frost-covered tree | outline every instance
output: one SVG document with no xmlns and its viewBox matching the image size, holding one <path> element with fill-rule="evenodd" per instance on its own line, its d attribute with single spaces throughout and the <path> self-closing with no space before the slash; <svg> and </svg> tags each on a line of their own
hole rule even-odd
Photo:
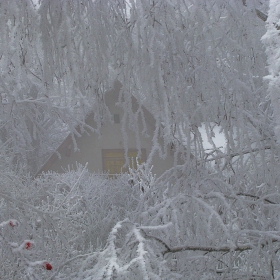
<svg viewBox="0 0 280 280">
<path fill-rule="evenodd" d="M 280 4 L 276 1 L 270 1 L 269 12 L 267 22 L 267 30 L 266 34 L 262 38 L 262 39 L 266 47 L 266 52 L 268 59 L 268 65 L 269 75 L 266 76 L 266 78 L 269 82 L 268 91 L 268 97 L 271 101 L 273 105 L 274 113 L 273 113 L 275 124 L 275 133 L 279 142 L 280 137 L 279 126 L 280 121 L 279 110 L 279 80 L 280 82 L 279 75 L 279 59 L 280 61 L 279 52 L 279 46 L 280 42 L 279 40 L 280 24 L 279 19 L 280 21 Z"/>
<path fill-rule="evenodd" d="M 77 170 L 62 174 L 47 174 L 43 177 L 34 179 L 23 172 L 15 172 L 7 167 L 5 161 L 1 158 L 1 173 L 0 204 L 1 208 L 0 215 L 0 256 L 1 266 L 0 279 L 77 279 L 77 273 L 90 255 L 104 247 L 108 236 L 115 224 L 124 219 L 137 207 L 140 199 L 138 187 L 132 188 L 129 182 L 131 175 L 125 174 L 114 180 L 102 174 L 94 175 L 87 172 L 86 167 L 78 166 Z M 115 193 L 111 197 L 107 194 L 111 192 Z"/>
<path fill-rule="evenodd" d="M 48 260 L 53 265 L 51 279 L 259 279 L 277 279 L 279 263 L 279 165 L 277 71 L 278 2 L 271 1 L 268 15 L 267 32 L 264 38 L 270 75 L 267 75 L 265 50 L 261 40 L 266 31 L 265 24 L 268 1 L 218 0 L 152 0 L 95 0 L 41 1 L 36 9 L 29 1 L 1 1 L 2 26 L 5 40 L 1 41 L 2 108 L 1 114 L 3 142 L 15 153 L 25 154 L 29 147 L 44 149 L 56 140 L 49 132 L 63 127 L 77 136 L 76 123 L 83 124 L 83 118 L 89 110 L 94 110 L 96 124 L 92 129 L 96 131 L 111 117 L 104 103 L 104 94 L 117 79 L 122 85 L 118 105 L 126 111 L 121 121 L 124 139 L 128 128 L 134 130 L 136 135 L 146 132 L 143 105 L 154 115 L 156 126 L 152 136 L 153 148 L 146 164 L 115 181 L 88 175 L 83 168 L 62 175 L 48 174 L 40 178 L 23 180 L 21 174 L 3 175 L 9 182 L 1 195 L 5 215 L 0 222 L 3 230 L 13 218 L 23 225 L 29 220 L 29 228 L 20 228 L 21 236 L 0 232 L 6 241 L 21 243 L 33 239 L 27 234 L 32 233 L 39 247 L 32 262 Z M 168 153 L 169 143 L 174 148 L 176 161 L 173 168 L 158 178 L 151 173 L 150 158 L 157 153 L 163 157 Z M 218 130 L 226 140 L 222 149 L 214 141 Z M 13 251 L 7 261 L 16 272 Z M 210 147 L 205 148 L 205 140 L 201 135 L 204 126 Z M 132 108 L 132 95 L 138 99 L 138 108 Z M 263 79 L 266 75 L 269 80 L 268 91 Z M 138 121 L 143 123 L 144 131 L 139 131 Z M 164 137 L 164 143 L 160 145 L 159 136 Z M 26 258 L 21 251 L 18 259 Z"/>
<path fill-rule="evenodd" d="M 54 149 L 57 141 L 61 140 L 69 131 L 77 135 L 76 124 L 83 124 L 84 117 L 91 104 L 91 99 L 84 100 L 85 93 L 77 92 L 65 78 L 62 82 L 61 77 L 66 76 L 68 71 L 52 63 L 56 60 L 51 41 L 52 34 L 48 34 L 48 30 L 53 32 L 56 27 L 54 21 L 50 30 L 47 22 L 44 22 L 45 18 L 41 16 L 32 1 L 28 0 L 22 1 L 0 1 L 1 27 L 0 57 L 1 81 L 0 87 L 1 101 L 0 120 L 1 124 L 0 133 L 1 143 L 10 149 L 11 160 L 27 165 L 27 170 L 35 173 L 38 165 L 43 163 L 45 153 Z M 54 1 L 51 6 L 56 10 Z M 48 14 L 48 21 L 52 16 Z M 57 43 L 54 49 L 58 49 Z M 63 57 L 61 61 L 67 61 Z M 42 2 L 42 11 L 44 5 Z M 68 54 L 72 51 L 68 50 Z"/>
</svg>

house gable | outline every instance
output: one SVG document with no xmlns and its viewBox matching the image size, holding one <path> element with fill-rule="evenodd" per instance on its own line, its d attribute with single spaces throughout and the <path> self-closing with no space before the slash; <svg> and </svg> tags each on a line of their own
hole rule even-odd
<svg viewBox="0 0 280 280">
<path fill-rule="evenodd" d="M 123 115 L 122 108 L 115 105 L 118 100 L 118 95 L 120 88 L 119 82 L 114 89 L 105 94 L 105 100 L 112 116 L 112 123 L 107 123 L 102 126 L 100 130 L 101 136 L 94 132 L 81 133 L 81 137 L 76 137 L 78 151 L 74 151 L 74 147 L 71 134 L 66 138 L 56 151 L 46 162 L 37 173 L 37 175 L 49 171 L 64 172 L 64 170 L 75 169 L 77 162 L 83 165 L 87 164 L 88 171 L 95 173 L 107 172 L 111 173 L 123 171 L 127 171 L 128 166 L 122 166 L 125 162 L 124 156 L 125 152 L 124 147 L 124 140 L 120 120 Z M 127 129 L 126 141 L 128 161 L 130 161 L 130 166 L 135 165 L 136 161 L 135 158 L 138 154 L 140 163 L 146 160 L 152 148 L 152 136 L 154 132 L 155 121 L 152 115 L 147 109 L 143 107 L 144 116 L 146 121 L 148 137 L 140 134 L 140 148 L 134 131 Z M 165 171 L 173 167 L 174 163 L 174 159 L 171 151 L 164 160 L 158 156 L 154 156 L 152 161 L 153 167 L 153 173 L 160 175 Z M 94 121 L 93 114 L 90 114 L 86 120 L 87 125 L 94 127 Z M 135 110 L 138 108 L 137 100 L 133 97 L 132 100 L 132 109 Z M 142 124 L 138 124 L 141 131 Z M 109 154 L 114 155 L 110 158 Z"/>
</svg>

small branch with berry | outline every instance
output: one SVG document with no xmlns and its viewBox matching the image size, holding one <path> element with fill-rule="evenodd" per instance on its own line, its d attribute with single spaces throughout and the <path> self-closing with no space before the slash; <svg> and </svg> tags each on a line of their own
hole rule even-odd
<svg viewBox="0 0 280 280">
<path fill-rule="evenodd" d="M 5 221 L 1 223 L 0 224 L 0 236 L 1 238 L 10 249 L 12 253 L 17 254 L 26 266 L 26 271 L 27 269 L 29 274 L 31 273 L 32 275 L 32 268 L 40 266 L 45 269 L 48 270 L 52 270 L 52 265 L 48 262 L 44 260 L 42 261 L 30 261 L 26 255 L 26 250 L 30 250 L 34 248 L 35 246 L 34 242 L 31 240 L 24 240 L 19 246 L 18 243 L 13 242 L 9 242 L 4 235 L 3 236 L 2 230 L 7 227 L 13 228 L 13 229 L 19 225 L 18 221 L 14 219 L 10 219 L 12 220 Z"/>
</svg>

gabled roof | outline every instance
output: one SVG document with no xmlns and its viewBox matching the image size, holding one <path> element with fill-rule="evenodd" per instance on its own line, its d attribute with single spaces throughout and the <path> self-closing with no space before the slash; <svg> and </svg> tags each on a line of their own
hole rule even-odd
<svg viewBox="0 0 280 280">
<path fill-rule="evenodd" d="M 60 155 L 64 153 L 73 144 L 73 137 L 76 137 L 72 134 L 74 133 L 69 133 L 68 135 L 59 146 L 51 156 L 46 160 L 44 164 L 40 167 L 35 176 L 37 176 L 40 174 L 44 171 L 51 170 L 52 165 L 58 160 L 60 159 Z M 113 89 L 105 93 L 105 101 L 106 105 L 108 105 L 108 99 L 113 98 L 112 97 L 114 93 L 116 97 L 120 91 L 121 87 L 121 83 L 120 82 L 116 82 Z M 155 120 L 152 114 L 147 110 L 145 106 L 141 105 L 141 108 L 144 114 L 146 123 L 150 125 L 150 126 L 154 128 L 155 126 Z M 132 109 L 135 113 L 139 107 L 139 105 L 137 100 L 133 95 L 132 98 Z M 93 120 L 94 112 L 90 112 L 86 118 L 85 123 L 90 126 L 90 122 Z M 81 127 L 77 125 L 76 130 L 77 134 L 78 134 L 82 135 L 86 133 L 86 131 L 82 131 Z M 117 99 L 113 100 L 114 104 L 113 103 L 114 107 L 117 100 Z M 107 99 L 106 101 L 106 97 L 107 95 Z"/>
</svg>

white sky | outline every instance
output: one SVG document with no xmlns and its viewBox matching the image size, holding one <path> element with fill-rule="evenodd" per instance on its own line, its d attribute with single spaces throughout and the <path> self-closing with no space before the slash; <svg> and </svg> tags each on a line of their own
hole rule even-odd
<svg viewBox="0 0 280 280">
<path fill-rule="evenodd" d="M 219 148 L 223 152 L 226 147 L 226 140 L 224 134 L 223 134 L 219 132 L 220 128 L 216 126 L 213 130 L 215 137 L 212 138 L 217 148 Z M 206 132 L 205 125 L 201 125 L 203 126 L 199 128 L 199 130 L 202 136 L 204 149 L 213 149 L 213 148 L 212 144 L 208 141 L 207 133 Z"/>
</svg>

